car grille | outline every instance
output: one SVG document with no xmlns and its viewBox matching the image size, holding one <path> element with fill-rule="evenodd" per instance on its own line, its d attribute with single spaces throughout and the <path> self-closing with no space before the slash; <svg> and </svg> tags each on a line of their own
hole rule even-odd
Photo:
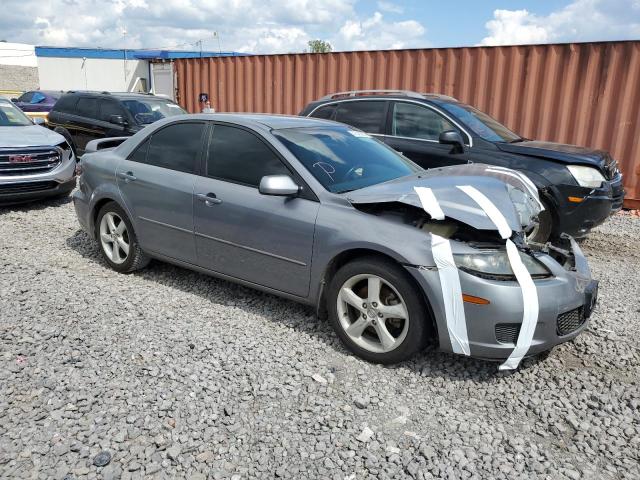
<svg viewBox="0 0 640 480">
<path fill-rule="evenodd" d="M 46 148 L 44 149 L 22 149 L 0 150 L 0 176 L 12 176 L 45 173 L 50 171 L 57 167 L 62 161 L 60 150 L 53 148 Z"/>
<path fill-rule="evenodd" d="M 583 325 L 585 321 L 584 310 L 582 306 L 564 313 L 558 316 L 557 321 L 557 332 L 559 336 L 567 335 L 573 332 Z"/>
<path fill-rule="evenodd" d="M 516 344 L 520 330 L 521 324 L 507 323 L 503 323 L 501 324 L 496 324 L 495 329 L 495 334 L 496 338 L 499 343 L 509 343 Z"/>
<path fill-rule="evenodd" d="M 0 184 L 0 195 L 12 194 L 30 192 L 34 192 L 47 190 L 55 188 L 58 184 L 54 181 L 42 181 L 38 182 L 28 182 L 8 184 Z"/>
</svg>

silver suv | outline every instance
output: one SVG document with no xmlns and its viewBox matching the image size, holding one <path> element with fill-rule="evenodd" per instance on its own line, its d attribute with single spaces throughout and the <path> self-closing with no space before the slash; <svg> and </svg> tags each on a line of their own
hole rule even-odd
<svg viewBox="0 0 640 480">
<path fill-rule="evenodd" d="M 36 119 L 34 124 L 24 113 L 8 100 L 0 99 L 0 204 L 17 203 L 47 197 L 68 195 L 74 188 L 76 183 L 75 177 L 76 159 L 74 153 L 64 137 L 40 125 L 42 120 Z"/>
</svg>

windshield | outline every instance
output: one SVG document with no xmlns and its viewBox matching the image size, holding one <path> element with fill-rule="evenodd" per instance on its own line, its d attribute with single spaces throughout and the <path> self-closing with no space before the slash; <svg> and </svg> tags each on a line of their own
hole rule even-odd
<svg viewBox="0 0 640 480">
<path fill-rule="evenodd" d="M 296 157 L 315 178 L 328 190 L 335 193 L 343 193 L 416 173 L 422 169 L 374 138 L 360 131 L 338 126 L 328 127 L 296 128 L 279 130 L 272 132 Z"/>
<path fill-rule="evenodd" d="M 521 137 L 488 115 L 468 105 L 449 103 L 445 103 L 440 106 L 454 115 L 468 126 L 475 134 L 488 141 L 495 142 L 512 142 L 521 140 Z"/>
<path fill-rule="evenodd" d="M 133 99 L 125 99 L 121 101 L 134 118 L 137 124 L 142 125 L 147 125 L 164 118 L 188 113 L 178 105 L 167 100 L 139 98 Z"/>
<path fill-rule="evenodd" d="M 0 101 L 0 127 L 25 126 L 33 125 L 32 121 L 19 109 L 10 102 L 6 101 Z"/>
</svg>

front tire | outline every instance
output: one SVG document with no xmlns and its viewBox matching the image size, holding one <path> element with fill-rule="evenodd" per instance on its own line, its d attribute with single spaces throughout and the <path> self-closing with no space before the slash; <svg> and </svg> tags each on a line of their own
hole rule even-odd
<svg viewBox="0 0 640 480">
<path fill-rule="evenodd" d="M 549 240 L 554 228 L 554 213 L 549 205 L 547 201 L 541 201 L 545 209 L 539 213 L 538 218 L 539 223 L 527 236 L 527 241 L 544 244 Z"/>
<path fill-rule="evenodd" d="M 96 224 L 96 234 L 103 257 L 111 268 L 121 273 L 129 273 L 144 268 L 149 262 L 149 258 L 140 247 L 132 225 L 124 210 L 114 202 L 109 202 L 101 208 L 98 214 Z"/>
<path fill-rule="evenodd" d="M 327 294 L 327 308 L 331 325 L 346 348 L 358 356 L 368 361 L 383 364 L 393 364 L 411 357 L 426 345 L 429 333 L 427 312 L 422 297 L 406 272 L 398 265 L 391 261 L 374 258 L 363 258 L 351 262 L 341 267 L 331 280 Z"/>
</svg>

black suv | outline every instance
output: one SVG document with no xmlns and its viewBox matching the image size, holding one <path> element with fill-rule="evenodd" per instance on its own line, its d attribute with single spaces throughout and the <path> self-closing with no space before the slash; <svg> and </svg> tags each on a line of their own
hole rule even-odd
<svg viewBox="0 0 640 480">
<path fill-rule="evenodd" d="M 521 137 L 483 112 L 447 96 L 406 91 L 373 90 L 335 93 L 311 103 L 302 111 L 301 115 L 334 120 L 354 126 L 378 138 L 426 169 L 464 163 L 476 162 L 519 170 L 531 179 L 538 189 L 546 210 L 540 214 L 539 224 L 529 235 L 530 240 L 542 242 L 565 233 L 579 238 L 622 208 L 624 193 L 621 174 L 616 163 L 607 152 L 570 145 L 530 140 Z"/>
<path fill-rule="evenodd" d="M 166 117 L 187 113 L 177 104 L 169 99 L 148 94 L 132 93 L 83 92 L 69 92 L 61 97 L 55 104 L 48 117 L 48 126 L 64 136 L 78 155 L 84 153 L 85 146 L 89 141 L 101 138 L 131 136 L 147 125 Z"/>
</svg>

